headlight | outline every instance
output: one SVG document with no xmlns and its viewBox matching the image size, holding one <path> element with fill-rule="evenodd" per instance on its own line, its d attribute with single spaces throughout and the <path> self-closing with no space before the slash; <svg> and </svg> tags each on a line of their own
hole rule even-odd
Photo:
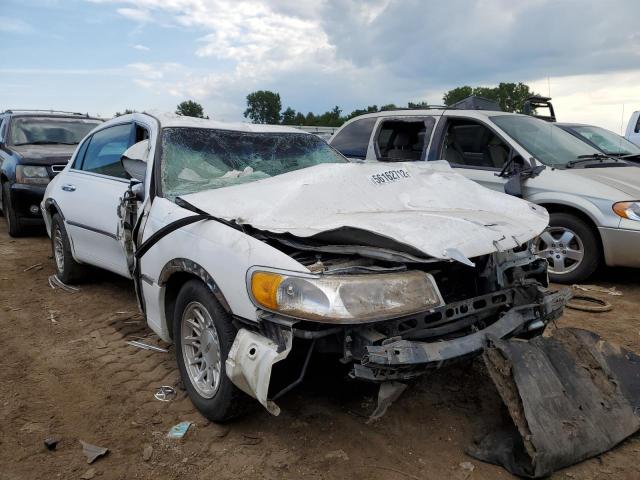
<svg viewBox="0 0 640 480">
<path fill-rule="evenodd" d="M 46 167 L 42 166 L 38 166 L 18 165 L 16 168 L 16 179 L 17 183 L 28 184 L 39 184 L 41 185 L 48 184 L 50 180 Z"/>
<path fill-rule="evenodd" d="M 444 304 L 433 277 L 429 274 L 417 271 L 383 274 L 306 276 L 294 276 L 272 272 L 256 271 L 251 275 L 250 284 L 251 295 L 257 306 L 289 316 L 329 323 L 355 323 L 401 316 L 428 310 Z"/>
<path fill-rule="evenodd" d="M 631 220 L 640 221 L 640 201 L 631 201 L 629 202 L 618 202 L 613 205 L 613 211 L 619 216 L 623 218 Z"/>
</svg>

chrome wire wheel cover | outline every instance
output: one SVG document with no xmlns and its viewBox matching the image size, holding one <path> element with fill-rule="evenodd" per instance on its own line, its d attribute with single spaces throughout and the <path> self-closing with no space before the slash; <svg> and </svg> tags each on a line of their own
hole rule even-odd
<svg viewBox="0 0 640 480">
<path fill-rule="evenodd" d="M 582 262 L 584 257 L 584 246 L 582 241 L 578 235 L 573 231 L 564 227 L 548 227 L 535 241 L 535 249 L 537 254 L 548 261 L 549 265 L 549 272 L 556 274 L 566 274 L 571 272 L 578 268 Z"/>
<path fill-rule="evenodd" d="M 182 315 L 181 324 L 181 345 L 184 364 L 190 381 L 200 396 L 211 399 L 216 393 L 219 387 L 222 363 L 221 357 L 219 337 L 211 316 L 205 307 L 196 300 L 187 305 Z"/>
<path fill-rule="evenodd" d="M 64 271 L 64 247 L 61 230 L 59 226 L 55 226 L 53 233 L 53 244 L 54 256 L 58 272 L 61 273 Z"/>
</svg>

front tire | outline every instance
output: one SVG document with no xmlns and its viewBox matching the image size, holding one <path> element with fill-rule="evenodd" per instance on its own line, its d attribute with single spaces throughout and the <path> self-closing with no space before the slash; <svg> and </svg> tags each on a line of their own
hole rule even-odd
<svg viewBox="0 0 640 480">
<path fill-rule="evenodd" d="M 24 233 L 24 228 L 20 224 L 19 219 L 11 202 L 10 187 L 9 182 L 2 183 L 2 201 L 3 211 L 7 225 L 9 235 L 12 237 L 21 237 Z"/>
<path fill-rule="evenodd" d="M 193 279 L 184 284 L 177 297 L 174 314 L 173 335 L 178 366 L 183 383 L 194 406 L 208 419 L 215 422 L 224 422 L 242 414 L 246 408 L 248 397 L 234 385 L 227 376 L 225 370 L 225 363 L 237 331 L 233 326 L 230 315 L 224 310 L 208 288 L 199 280 Z"/>
<path fill-rule="evenodd" d="M 52 252 L 55 264 L 56 274 L 63 283 L 76 283 L 84 277 L 86 272 L 85 267 L 74 260 L 68 235 L 65 228 L 63 218 L 57 213 L 52 216 L 51 235 Z"/>
<path fill-rule="evenodd" d="M 600 264 L 600 251 L 598 241 L 594 233 L 587 223 L 578 217 L 571 214 L 560 212 L 550 213 L 549 227 L 535 240 L 536 253 L 549 262 L 549 278 L 552 282 L 568 284 L 578 283 L 583 281 L 593 274 Z"/>
</svg>

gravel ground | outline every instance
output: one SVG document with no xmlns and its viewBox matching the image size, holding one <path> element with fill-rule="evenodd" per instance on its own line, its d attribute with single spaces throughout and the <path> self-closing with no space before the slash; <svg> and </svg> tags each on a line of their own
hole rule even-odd
<svg viewBox="0 0 640 480">
<path fill-rule="evenodd" d="M 318 360 L 313 362 L 306 382 L 279 401 L 283 413 L 273 418 L 260 407 L 227 426 L 210 423 L 196 412 L 182 390 L 175 401 L 164 403 L 153 399 L 157 386 L 177 384 L 178 376 L 172 347 L 167 354 L 140 350 L 124 343 L 138 336 L 155 341 L 137 310 L 132 283 L 109 274 L 97 273 L 74 294 L 50 288 L 46 279 L 54 272 L 47 237 L 9 238 L 3 221 L 0 227 L 0 324 L 3 328 L 0 344 L 0 383 L 3 388 L 0 403 L 0 479 L 144 479 L 185 478 L 198 479 L 259 478 L 368 479 L 506 479 L 512 476 L 501 468 L 476 461 L 464 454 L 465 446 L 504 414 L 500 399 L 478 360 L 473 365 L 438 371 L 413 383 L 382 419 L 370 426 L 364 422 L 374 407 L 377 392 L 373 386 L 346 380 L 339 368 L 327 367 Z M 616 286 L 624 296 L 606 298 L 614 304 L 614 310 L 600 315 L 568 310 L 557 325 L 592 329 L 605 338 L 640 352 L 640 276 L 635 271 L 605 270 L 592 281 L 601 286 Z M 602 479 L 640 479 L 640 434 L 608 453 L 557 473 L 551 478 Z M 88 466 L 79 440 L 109 448 L 109 454 Z M 194 423 L 182 441 L 165 438 L 170 427 L 183 420 Z M 42 440 L 53 435 L 62 438 L 55 451 L 46 451 Z"/>
</svg>

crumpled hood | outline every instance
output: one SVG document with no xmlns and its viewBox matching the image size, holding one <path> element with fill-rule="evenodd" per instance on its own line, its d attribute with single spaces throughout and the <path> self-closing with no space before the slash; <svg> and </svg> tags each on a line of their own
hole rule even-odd
<svg viewBox="0 0 640 480">
<path fill-rule="evenodd" d="M 76 149 L 77 145 L 54 145 L 29 145 L 11 146 L 10 149 L 19 154 L 24 164 L 43 165 L 66 164 Z"/>
<path fill-rule="evenodd" d="M 289 233 L 298 237 L 313 237 L 340 230 L 343 239 L 349 230 L 370 232 L 379 238 L 388 238 L 431 257 L 442 259 L 459 259 L 460 254 L 467 258 L 516 247 L 540 234 L 548 224 L 548 214 L 543 208 L 522 200 L 485 188 L 454 172 L 446 162 L 367 163 L 324 164 L 249 183 L 181 196 L 183 200 L 214 217 L 274 233 Z"/>
<path fill-rule="evenodd" d="M 621 167 L 597 168 L 580 168 L 572 169 L 571 173 L 597 181 L 616 189 L 630 196 L 635 200 L 640 200 L 640 167 L 635 166 Z"/>
</svg>

